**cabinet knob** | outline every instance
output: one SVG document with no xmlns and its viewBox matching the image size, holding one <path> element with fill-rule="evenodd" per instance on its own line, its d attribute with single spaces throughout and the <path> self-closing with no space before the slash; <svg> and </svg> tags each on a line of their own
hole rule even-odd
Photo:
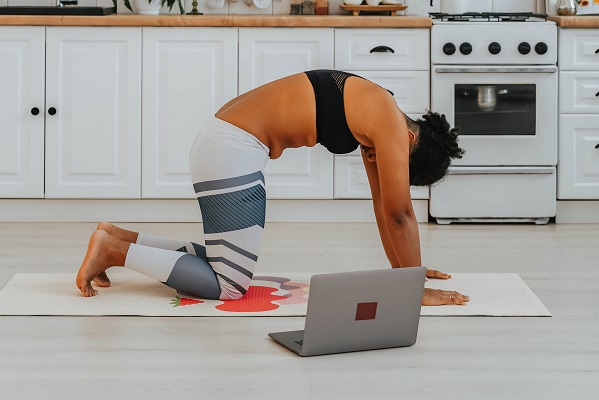
<svg viewBox="0 0 599 400">
<path fill-rule="evenodd" d="M 53 107 L 50 107 L 48 110 L 49 115 L 53 115 L 52 116 L 56 114 L 57 110 Z"/>
<path fill-rule="evenodd" d="M 35 107 L 34 106 L 31 110 L 31 114 L 35 116 L 37 116 L 38 115 L 40 111 L 39 108 Z"/>
<path fill-rule="evenodd" d="M 394 50 L 391 48 L 387 46 L 377 46 L 370 50 L 370 53 L 394 53 Z"/>
</svg>

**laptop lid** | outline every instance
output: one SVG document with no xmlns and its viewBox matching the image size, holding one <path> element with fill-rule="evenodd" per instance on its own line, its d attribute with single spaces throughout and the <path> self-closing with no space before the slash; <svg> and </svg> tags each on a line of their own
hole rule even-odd
<svg viewBox="0 0 599 400">
<path fill-rule="evenodd" d="M 426 271 L 425 267 L 403 268 L 313 275 L 311 281 L 309 298 L 301 356 L 306 356 L 406 346 L 411 346 L 416 342 Z"/>
</svg>

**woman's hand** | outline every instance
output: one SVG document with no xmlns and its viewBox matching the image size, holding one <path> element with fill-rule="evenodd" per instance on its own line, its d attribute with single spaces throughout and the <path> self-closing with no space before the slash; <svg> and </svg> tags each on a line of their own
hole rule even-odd
<svg viewBox="0 0 599 400">
<path fill-rule="evenodd" d="M 425 287 L 424 294 L 422 300 L 422 305 L 425 306 L 453 305 L 465 305 L 469 301 L 469 297 L 458 292 L 426 288 Z"/>
<path fill-rule="evenodd" d="M 440 271 L 431 269 L 427 269 L 426 276 L 427 278 L 440 279 L 446 280 L 451 278 L 451 275 L 448 274 Z"/>
</svg>

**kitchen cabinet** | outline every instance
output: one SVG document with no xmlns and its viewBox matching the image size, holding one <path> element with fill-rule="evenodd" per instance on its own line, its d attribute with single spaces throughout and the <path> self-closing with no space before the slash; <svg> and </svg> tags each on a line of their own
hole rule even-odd
<svg viewBox="0 0 599 400">
<path fill-rule="evenodd" d="M 430 54 L 421 50 L 429 47 L 429 31 L 424 29 L 335 29 L 335 69 L 347 71 L 363 77 L 391 91 L 400 109 L 414 119 L 420 118 L 430 107 Z M 335 155 L 335 181 L 334 194 L 335 198 L 371 198 L 371 194 L 361 157 L 358 150 L 346 155 Z M 425 187 L 412 187 L 411 194 L 413 199 L 429 199 L 429 189 Z"/>
<path fill-rule="evenodd" d="M 153 27 L 47 27 L 20 26 L 0 28 L 0 198 L 103 199 L 193 199 L 188 168 L 188 154 L 193 141 L 204 121 L 230 99 L 268 82 L 295 73 L 318 68 L 351 70 L 395 92 L 398 104 L 417 118 L 428 105 L 428 58 L 413 52 L 414 45 L 428 47 L 427 29 L 356 29 L 358 41 L 379 31 L 378 39 L 389 36 L 398 56 L 390 65 L 360 57 L 345 69 L 336 50 L 336 31 L 350 31 L 355 29 L 321 28 Z M 339 160 L 321 146 L 286 150 L 280 159 L 269 162 L 266 173 L 269 199 L 370 198 L 370 192 L 358 152 Z M 81 208 L 93 203 L 77 202 Z M 346 44 L 341 32 L 339 44 Z M 415 198 L 428 198 L 427 192 Z M 343 164 L 349 169 L 344 177 Z"/>
<path fill-rule="evenodd" d="M 558 185 L 557 191 L 558 199 L 599 199 L 599 71 L 599 29 L 560 29 L 559 38 L 560 98 Z"/>
<path fill-rule="evenodd" d="M 44 121 L 45 107 L 44 103 L 45 27 L 0 27 L 0 198 L 44 198 Z"/>
<path fill-rule="evenodd" d="M 47 27 L 46 32 L 46 139 L 45 198 L 140 198 L 141 164 L 141 28 Z"/>
<path fill-rule="evenodd" d="M 239 28 L 239 93 L 241 94 L 266 83 L 296 73 L 313 69 L 333 69 L 334 32 L 333 28 Z M 333 198 L 333 156 L 323 147 L 319 145 L 310 148 L 287 149 L 280 158 L 269 162 L 265 172 L 267 194 L 270 199 L 280 198 L 325 199 Z"/>
<path fill-rule="evenodd" d="M 194 140 L 205 121 L 216 113 L 219 108 L 237 95 L 238 33 L 236 28 L 143 28 L 143 81 L 142 86 L 143 98 L 142 121 L 142 198 L 194 198 L 189 170 L 188 155 Z"/>
<path fill-rule="evenodd" d="M 558 178 L 558 199 L 599 199 L 599 115 L 560 115 L 560 140 Z"/>
</svg>

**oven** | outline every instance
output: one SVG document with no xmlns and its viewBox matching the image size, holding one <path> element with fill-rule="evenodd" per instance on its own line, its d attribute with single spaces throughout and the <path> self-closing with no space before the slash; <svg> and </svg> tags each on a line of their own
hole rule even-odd
<svg viewBox="0 0 599 400">
<path fill-rule="evenodd" d="M 453 165 L 490 166 L 557 165 L 557 66 L 532 66 L 522 67 L 457 65 L 455 66 L 433 66 L 432 71 L 432 109 L 445 114 L 450 124 L 459 128 L 460 132 L 459 143 L 466 151 L 464 158 L 454 161 Z"/>
<path fill-rule="evenodd" d="M 431 36 L 431 87 L 432 109 L 446 115 L 450 125 L 460 129 L 459 145 L 467 151 L 462 159 L 454 160 L 449 173 L 443 181 L 431 188 L 430 213 L 440 223 L 480 221 L 531 221 L 544 224 L 555 215 L 556 200 L 557 129 L 558 107 L 557 30 L 554 23 L 546 21 L 542 16 L 517 14 L 517 20 L 497 14 L 480 14 L 470 13 L 450 19 L 443 17 L 433 21 Z"/>
</svg>

